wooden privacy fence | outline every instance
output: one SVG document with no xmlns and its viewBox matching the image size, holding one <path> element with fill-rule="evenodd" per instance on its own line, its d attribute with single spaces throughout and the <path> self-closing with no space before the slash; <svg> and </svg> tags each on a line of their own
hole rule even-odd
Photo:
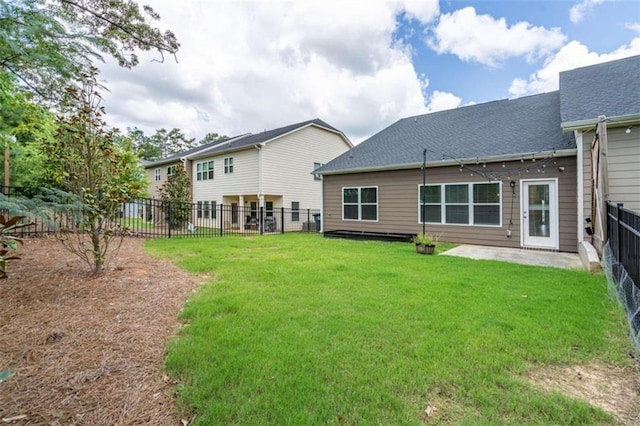
<svg viewBox="0 0 640 426">
<path fill-rule="evenodd" d="M 607 203 L 607 235 L 612 252 L 616 261 L 625 268 L 629 276 L 634 282 L 635 286 L 640 287 L 640 214 L 631 210 L 624 208 L 622 203 L 615 204 Z"/>
</svg>

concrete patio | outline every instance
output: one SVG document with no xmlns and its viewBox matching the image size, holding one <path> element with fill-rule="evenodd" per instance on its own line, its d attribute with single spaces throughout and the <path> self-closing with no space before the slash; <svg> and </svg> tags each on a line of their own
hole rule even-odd
<svg viewBox="0 0 640 426">
<path fill-rule="evenodd" d="M 470 245 L 460 245 L 441 254 L 444 255 L 464 257 L 475 259 L 494 260 L 531 265 L 572 269 L 583 269 L 584 267 L 577 253 L 551 252 L 497 247 Z"/>
</svg>

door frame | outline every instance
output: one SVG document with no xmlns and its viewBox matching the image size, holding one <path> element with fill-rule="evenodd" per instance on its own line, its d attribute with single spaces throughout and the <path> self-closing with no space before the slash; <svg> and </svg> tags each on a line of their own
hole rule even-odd
<svg viewBox="0 0 640 426">
<path fill-rule="evenodd" d="M 520 179 L 520 245 L 524 248 L 535 248 L 559 250 L 559 226 L 560 228 L 559 203 L 558 178 L 538 178 L 536 179 Z M 550 202 L 549 210 L 550 240 L 548 245 L 532 244 L 526 244 L 526 236 L 528 233 L 528 219 L 530 216 L 527 211 L 527 221 L 524 217 L 525 204 L 528 206 L 528 183 L 551 183 L 549 194 Z"/>
</svg>

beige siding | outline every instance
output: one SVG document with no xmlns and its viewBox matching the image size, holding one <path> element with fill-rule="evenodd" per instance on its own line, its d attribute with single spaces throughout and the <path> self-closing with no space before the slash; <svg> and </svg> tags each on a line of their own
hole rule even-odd
<svg viewBox="0 0 640 426">
<path fill-rule="evenodd" d="M 635 126 L 629 134 L 625 133 L 626 127 L 622 128 L 608 129 L 608 170 L 609 200 L 615 203 L 622 202 L 625 207 L 633 210 L 640 211 L 640 128 Z"/>
<path fill-rule="evenodd" d="M 222 155 L 209 157 L 193 160 L 191 170 L 191 175 L 193 191 L 193 201 L 215 201 L 219 204 L 223 204 L 223 196 L 250 195 L 256 195 L 258 192 L 258 150 L 254 148 L 241 151 L 234 152 Z M 214 160 L 214 180 L 197 181 L 197 163 Z M 233 164 L 234 168 L 233 173 L 227 174 L 224 173 L 224 158 L 233 157 Z"/>
<path fill-rule="evenodd" d="M 322 182 L 314 179 L 312 172 L 314 163 L 326 163 L 349 149 L 347 143 L 337 134 L 312 126 L 303 129 L 267 143 L 263 149 L 263 190 L 264 194 L 282 195 L 281 204 L 275 207 L 291 208 L 291 201 L 299 201 L 301 209 L 321 209 L 321 200 Z"/>
<path fill-rule="evenodd" d="M 418 187 L 422 181 L 422 173 L 420 169 L 364 173 L 345 175 L 324 176 L 323 231 L 342 230 L 411 233 L 416 234 L 421 232 L 422 225 L 418 223 Z M 442 233 L 442 239 L 449 242 L 509 247 L 520 247 L 520 190 L 519 179 L 558 178 L 559 219 L 560 227 L 560 251 L 577 252 L 576 222 L 577 218 L 576 166 L 576 157 L 557 158 L 556 164 L 549 163 L 544 174 L 533 172 L 511 177 L 516 182 L 514 198 L 508 181 L 502 184 L 502 227 L 478 226 L 427 225 L 427 233 Z M 378 222 L 350 221 L 342 220 L 342 188 L 351 186 L 378 186 Z M 477 175 L 471 176 L 465 171 L 461 173 L 456 165 L 452 167 L 429 168 L 427 172 L 427 183 L 451 183 L 488 182 Z M 520 162 L 506 163 L 506 170 L 510 169 L 514 170 L 522 167 Z M 501 164 L 487 164 L 487 170 L 496 170 L 501 174 Z M 511 237 L 507 237 L 507 230 L 511 219 L 513 221 Z M 560 171 L 558 167 L 564 167 L 564 171 Z"/>
<path fill-rule="evenodd" d="M 160 190 L 163 184 L 167 181 L 168 173 L 168 167 L 177 165 L 181 161 L 176 161 L 175 163 L 165 164 L 157 166 L 151 166 L 146 168 L 148 183 L 149 181 L 148 193 L 148 197 L 153 198 L 159 198 Z M 161 181 L 155 181 L 155 171 L 158 167 L 160 170 Z"/>
</svg>

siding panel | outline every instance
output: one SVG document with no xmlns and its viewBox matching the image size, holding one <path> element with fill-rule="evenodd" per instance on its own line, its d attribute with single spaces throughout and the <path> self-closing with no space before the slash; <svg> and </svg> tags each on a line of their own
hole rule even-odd
<svg viewBox="0 0 640 426">
<path fill-rule="evenodd" d="M 345 230 L 381 232 L 420 233 L 423 226 L 418 223 L 418 187 L 422 182 L 422 173 L 420 169 L 324 176 L 323 197 L 324 195 L 323 226 L 324 231 Z M 549 163 L 544 174 L 535 172 L 520 176 L 510 176 L 516 183 L 514 196 L 508 182 L 502 184 L 502 223 L 501 227 L 474 226 L 438 225 L 426 224 L 427 231 L 431 233 L 442 233 L 442 239 L 450 242 L 509 247 L 520 247 L 520 187 L 518 180 L 529 178 L 558 178 L 559 219 L 560 227 L 560 251 L 577 252 L 577 226 L 576 157 L 556 158 L 556 164 Z M 342 188 L 351 186 L 378 186 L 378 197 L 379 211 L 378 222 L 350 221 L 342 220 Z M 453 183 L 488 182 L 478 175 L 471 176 L 466 170 L 461 173 L 457 167 L 428 168 L 427 173 L 427 183 Z M 522 167 L 521 162 L 506 163 L 506 168 L 502 169 L 501 164 L 487 164 L 487 171 L 493 170 L 504 175 L 504 170 L 515 170 Z M 512 236 L 507 238 L 507 230 L 511 221 Z M 559 167 L 564 167 L 564 172 L 559 171 Z"/>
</svg>

